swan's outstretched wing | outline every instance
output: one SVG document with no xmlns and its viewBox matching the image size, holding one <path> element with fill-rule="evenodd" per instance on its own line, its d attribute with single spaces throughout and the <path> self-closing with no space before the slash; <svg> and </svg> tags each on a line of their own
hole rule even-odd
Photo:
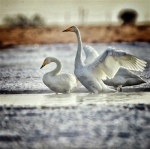
<svg viewBox="0 0 150 149">
<path fill-rule="evenodd" d="M 110 47 L 103 53 L 98 57 L 97 58 L 93 63 L 87 66 L 90 71 L 94 74 L 96 78 L 106 79 L 107 77 L 112 79 L 117 72 L 120 67 L 123 67 L 127 69 L 139 71 L 143 71 L 145 66 L 147 62 L 127 53 L 120 50 L 116 50 Z"/>
<path fill-rule="evenodd" d="M 97 51 L 90 46 L 86 45 L 82 47 L 84 48 L 83 49 L 86 56 L 86 58 L 84 62 L 85 65 L 91 64 L 93 61 L 94 63 L 94 61 L 99 55 Z"/>
</svg>

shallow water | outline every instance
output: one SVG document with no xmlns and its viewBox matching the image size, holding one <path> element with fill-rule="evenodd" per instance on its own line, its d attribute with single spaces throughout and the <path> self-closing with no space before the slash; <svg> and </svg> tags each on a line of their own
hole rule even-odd
<svg viewBox="0 0 150 149">
<path fill-rule="evenodd" d="M 68 107 L 84 105 L 90 105 L 109 104 L 134 104 L 150 104 L 150 92 L 123 92 L 124 93 L 120 92 L 116 93 L 110 93 L 108 94 L 104 93 L 96 95 L 95 94 L 83 93 L 62 94 L 52 94 L 54 93 L 48 94 L 8 94 L 0 95 L 0 105 L 11 106 L 36 106 L 40 108 L 43 107 Z"/>
</svg>

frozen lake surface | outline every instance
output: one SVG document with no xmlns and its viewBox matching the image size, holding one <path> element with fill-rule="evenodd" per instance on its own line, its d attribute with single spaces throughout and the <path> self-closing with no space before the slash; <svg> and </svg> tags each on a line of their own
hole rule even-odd
<svg viewBox="0 0 150 149">
<path fill-rule="evenodd" d="M 24 149 L 28 148 L 33 149 L 108 149 L 149 149 L 150 143 L 150 72 L 150 61 L 149 57 L 150 53 L 150 43 L 113 43 L 111 44 L 88 44 L 95 48 L 100 54 L 109 46 L 124 50 L 148 62 L 146 69 L 142 72 L 134 72 L 141 76 L 147 83 L 141 85 L 130 87 L 124 87 L 123 92 L 111 93 L 103 93 L 98 95 L 90 94 L 83 87 L 75 92 L 70 94 L 59 94 L 57 95 L 51 91 L 43 84 L 42 80 L 43 74 L 51 70 L 55 67 L 55 64 L 49 65 L 40 70 L 44 58 L 50 56 L 59 58 L 63 64 L 63 72 L 68 72 L 73 73 L 74 67 L 74 61 L 77 45 L 75 44 L 38 45 L 24 46 L 20 46 L 0 51 L 0 131 L 0 145 L 2 149 Z"/>
</svg>

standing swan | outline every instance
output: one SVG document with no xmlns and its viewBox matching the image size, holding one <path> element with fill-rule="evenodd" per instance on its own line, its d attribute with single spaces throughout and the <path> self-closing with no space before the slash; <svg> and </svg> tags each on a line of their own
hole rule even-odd
<svg viewBox="0 0 150 149">
<path fill-rule="evenodd" d="M 146 83 L 143 79 L 134 73 L 124 68 L 120 68 L 116 74 L 112 79 L 107 79 L 103 81 L 106 85 L 112 86 L 119 91 L 122 91 L 122 87 L 127 86 L 140 85 L 138 84 Z M 84 48 L 83 49 L 86 56 L 86 59 L 84 61 L 85 65 L 87 65 L 93 62 L 99 55 L 97 51 L 93 48 L 90 46 L 86 45 L 82 47 Z"/>
<path fill-rule="evenodd" d="M 42 68 L 46 65 L 52 62 L 55 62 L 57 66 L 56 67 L 53 71 L 46 73 L 43 77 L 43 83 L 53 91 L 57 93 L 55 94 L 62 93 L 70 93 L 77 88 L 77 81 L 76 77 L 69 73 L 63 73 L 59 74 L 59 73 L 61 70 L 62 66 L 61 62 L 57 59 L 53 57 L 47 57 L 44 61 L 41 67 Z"/>
<path fill-rule="evenodd" d="M 113 78 L 117 72 L 120 67 L 123 67 L 127 69 L 135 70 L 139 71 L 143 71 L 145 66 L 146 66 L 146 62 L 142 60 L 141 60 L 134 56 L 118 50 L 112 49 L 109 48 L 98 57 L 96 58 L 94 62 L 88 65 L 86 65 L 83 63 L 82 54 L 82 45 L 80 33 L 77 27 L 73 26 L 72 26 L 63 31 L 64 32 L 75 32 L 77 36 L 78 43 L 77 52 L 75 60 L 75 68 L 74 72 L 79 81 L 89 90 L 87 91 L 97 94 L 101 92 L 110 92 L 114 91 L 104 84 L 102 80 L 104 80 L 108 78 Z"/>
</svg>

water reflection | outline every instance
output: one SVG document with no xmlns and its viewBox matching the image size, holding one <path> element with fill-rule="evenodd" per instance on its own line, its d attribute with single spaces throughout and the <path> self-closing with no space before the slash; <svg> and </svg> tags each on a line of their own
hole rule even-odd
<svg viewBox="0 0 150 149">
<path fill-rule="evenodd" d="M 50 95 L 51 94 L 47 95 L 44 95 L 44 99 L 42 103 L 43 106 L 51 106 L 55 107 L 62 106 L 70 106 L 77 105 L 76 100 L 76 94 L 54 94 Z"/>
<path fill-rule="evenodd" d="M 93 94 L 89 94 L 81 97 L 80 96 L 77 98 L 79 102 L 79 103 L 86 104 L 98 104 L 109 103 L 107 104 L 111 103 L 115 104 L 116 103 L 145 103 L 150 102 L 150 100 L 148 100 L 148 95 L 146 95 L 150 93 L 136 92 L 132 93 L 134 92 L 131 93 L 117 93 L 101 94 L 97 95 Z"/>
<path fill-rule="evenodd" d="M 110 104 L 127 103 L 131 103 L 135 104 L 142 103 L 148 104 L 150 103 L 150 99 L 149 97 L 150 93 L 148 92 L 137 92 L 127 93 L 123 93 L 117 92 L 119 93 L 106 93 L 98 94 L 80 93 L 67 94 L 63 94 L 55 95 L 57 94 L 49 95 L 44 95 L 44 99 L 42 103 L 42 105 L 49 106 L 73 106 L 95 104 L 93 105 L 100 104 Z"/>
<path fill-rule="evenodd" d="M 83 105 L 89 105 L 108 104 L 132 104 L 136 104 L 140 103 L 145 104 L 150 104 L 150 92 L 119 92 L 115 93 L 103 93 L 96 95 L 98 94 L 81 93 L 61 94 L 56 94 L 52 93 L 48 94 L 1 94 L 0 97 L 0 105 L 4 105 L 9 106 L 11 105 L 16 106 L 37 106 L 56 107 L 69 107 Z"/>
</svg>

